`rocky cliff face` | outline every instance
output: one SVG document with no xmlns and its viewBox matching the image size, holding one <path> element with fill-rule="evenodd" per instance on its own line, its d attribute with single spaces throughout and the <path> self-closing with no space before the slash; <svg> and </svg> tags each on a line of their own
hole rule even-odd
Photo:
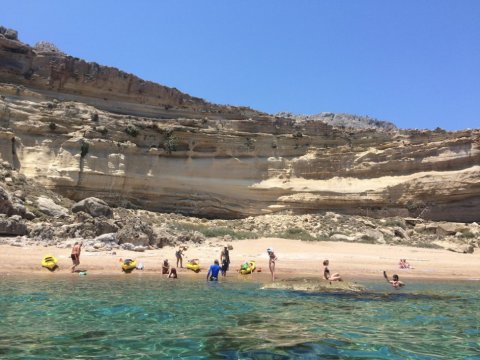
<svg viewBox="0 0 480 360">
<path fill-rule="evenodd" d="M 34 178 L 45 186 L 76 200 L 95 195 L 111 204 L 208 217 L 233 218 L 280 212 L 304 214 L 329 210 L 344 213 L 372 216 L 411 215 L 432 219 L 468 222 L 480 220 L 480 130 L 453 132 L 365 128 L 359 129 L 330 125 L 316 118 L 291 118 L 270 116 L 250 109 L 217 105 L 183 94 L 177 90 L 150 83 L 115 69 L 92 64 L 55 52 L 41 52 L 12 38 L 0 35 L 0 156 L 26 176 Z"/>
</svg>

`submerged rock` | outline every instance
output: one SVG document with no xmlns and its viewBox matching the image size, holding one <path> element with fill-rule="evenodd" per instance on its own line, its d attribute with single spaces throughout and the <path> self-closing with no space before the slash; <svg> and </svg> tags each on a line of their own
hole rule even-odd
<svg viewBox="0 0 480 360">
<path fill-rule="evenodd" d="M 276 289 L 296 291 L 307 292 L 336 292 L 340 291 L 345 292 L 361 292 L 365 290 L 365 288 L 358 284 L 345 281 L 333 281 L 331 282 L 326 280 L 315 278 L 295 278 L 291 279 L 287 279 L 274 282 L 263 286 L 262 289 Z"/>
</svg>

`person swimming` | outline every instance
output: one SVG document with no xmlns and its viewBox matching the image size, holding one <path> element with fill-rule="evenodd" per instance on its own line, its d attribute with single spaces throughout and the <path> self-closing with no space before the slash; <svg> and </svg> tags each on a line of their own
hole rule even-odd
<svg viewBox="0 0 480 360">
<path fill-rule="evenodd" d="M 385 270 L 383 273 L 384 277 L 388 283 L 389 282 L 392 286 L 393 288 L 398 289 L 401 287 L 406 286 L 404 285 L 406 284 L 399 280 L 399 276 L 396 274 L 393 275 L 392 280 L 389 280 L 389 279 L 387 274 Z"/>
</svg>

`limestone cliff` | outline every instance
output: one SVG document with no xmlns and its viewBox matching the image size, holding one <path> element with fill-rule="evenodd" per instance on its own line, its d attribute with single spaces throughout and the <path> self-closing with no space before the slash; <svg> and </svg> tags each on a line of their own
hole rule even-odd
<svg viewBox="0 0 480 360">
<path fill-rule="evenodd" d="M 13 38 L 0 35 L 0 155 L 24 174 L 76 201 L 94 195 L 112 204 L 209 217 L 233 218 L 276 212 L 313 213 L 326 210 L 371 216 L 410 215 L 433 219 L 465 222 L 480 221 L 480 129 L 455 132 L 387 129 L 335 127 L 315 118 L 297 119 L 267 115 L 247 108 L 216 105 L 169 88 L 148 82 L 115 69 L 92 64 L 60 53 L 39 51 Z"/>
</svg>

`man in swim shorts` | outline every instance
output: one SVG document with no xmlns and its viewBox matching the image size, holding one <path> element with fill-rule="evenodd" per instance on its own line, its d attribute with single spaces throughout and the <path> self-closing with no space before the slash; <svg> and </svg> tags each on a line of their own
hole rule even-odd
<svg viewBox="0 0 480 360">
<path fill-rule="evenodd" d="M 179 266 L 180 263 L 180 268 L 183 268 L 183 254 L 184 248 L 180 247 L 175 253 L 176 259 L 177 269 Z"/>
<path fill-rule="evenodd" d="M 222 262 L 222 271 L 221 269 L 222 276 L 226 276 L 226 273 L 229 268 L 230 260 L 229 255 L 229 251 L 227 246 L 225 246 L 221 253 L 220 261 Z"/>
<path fill-rule="evenodd" d="M 210 266 L 209 270 L 207 274 L 207 282 L 208 280 L 213 281 L 218 281 L 218 275 L 221 269 L 219 262 L 217 259 L 215 259 L 214 264 Z"/>
<path fill-rule="evenodd" d="M 71 257 L 73 265 L 71 269 L 72 274 L 74 271 L 75 273 L 75 269 L 80 263 L 80 258 L 81 248 L 83 244 L 82 242 L 75 242 L 74 246 L 72 248 Z"/>
</svg>

